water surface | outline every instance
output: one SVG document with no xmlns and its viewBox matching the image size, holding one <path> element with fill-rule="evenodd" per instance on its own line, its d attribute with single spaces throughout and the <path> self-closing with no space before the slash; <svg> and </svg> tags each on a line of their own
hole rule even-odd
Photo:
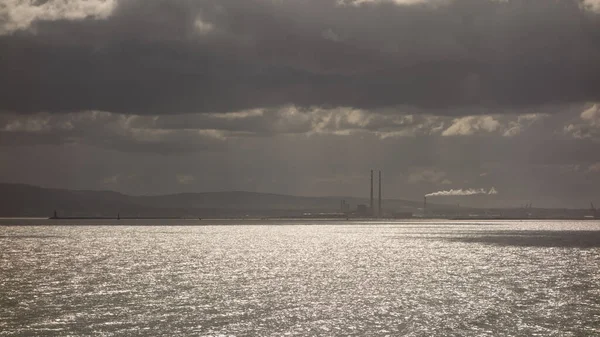
<svg viewBox="0 0 600 337">
<path fill-rule="evenodd" d="M 122 221 L 117 222 L 87 220 L 58 222 L 47 220 L 0 220 L 0 336 L 63 335 L 99 335 L 296 336 L 311 335 L 348 336 L 600 336 L 600 223 L 595 221 L 565 222 L 556 221 L 418 222 L 264 221 Z M 9 226 L 18 224 L 34 224 L 38 226 Z"/>
</svg>

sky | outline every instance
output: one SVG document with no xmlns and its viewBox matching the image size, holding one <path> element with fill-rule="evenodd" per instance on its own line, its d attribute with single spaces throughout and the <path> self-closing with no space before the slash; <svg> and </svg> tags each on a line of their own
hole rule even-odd
<svg viewBox="0 0 600 337">
<path fill-rule="evenodd" d="M 112 190 L 134 195 L 235 190 L 314 196 L 368 196 L 369 169 L 383 171 L 383 197 L 417 200 L 434 191 L 494 188 L 497 194 L 481 194 L 460 198 L 463 204 L 494 206 L 518 206 L 531 202 L 534 206 L 588 208 L 590 200 L 600 205 L 600 0 L 218 0 L 4 0 L 0 10 L 0 180 L 58 188 Z M 455 202 L 448 196 L 435 196 L 437 202 Z"/>
</svg>

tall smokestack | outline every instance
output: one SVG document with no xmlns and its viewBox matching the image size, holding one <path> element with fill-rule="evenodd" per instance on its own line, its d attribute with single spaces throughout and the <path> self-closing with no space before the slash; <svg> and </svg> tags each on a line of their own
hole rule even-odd
<svg viewBox="0 0 600 337">
<path fill-rule="evenodd" d="M 370 173 L 371 173 L 370 180 L 370 211 L 372 215 L 374 212 L 373 192 L 373 170 L 371 170 Z"/>
<path fill-rule="evenodd" d="M 427 199 L 426 195 L 424 198 L 423 211 L 423 217 L 427 216 L 426 215 Z"/>
<path fill-rule="evenodd" d="M 381 192 L 382 184 L 382 178 L 381 171 L 379 171 L 379 176 L 378 183 L 379 181 L 378 192 L 378 217 L 381 217 L 382 215 L 382 199 L 381 201 L 382 195 L 382 190 Z"/>
</svg>

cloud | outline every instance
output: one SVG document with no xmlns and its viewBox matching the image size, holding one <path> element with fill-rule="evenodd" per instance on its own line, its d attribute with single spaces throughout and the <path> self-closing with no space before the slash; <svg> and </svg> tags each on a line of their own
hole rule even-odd
<svg viewBox="0 0 600 337">
<path fill-rule="evenodd" d="M 500 123 L 495 119 L 491 116 L 468 116 L 466 117 L 458 118 L 454 120 L 452 125 L 441 133 L 444 136 L 457 136 L 472 135 L 479 132 L 491 132 L 496 131 L 500 127 Z"/>
<path fill-rule="evenodd" d="M 106 184 L 113 184 L 113 185 L 118 183 L 119 176 L 118 175 L 114 175 L 114 176 L 107 177 L 102 181 Z"/>
<path fill-rule="evenodd" d="M 571 0 L 545 1 L 356 1 L 340 3 L 336 0 L 281 1 L 251 0 L 195 1 L 138 0 L 118 1 L 73 1 L 59 0 L 40 2 L 12 0 L 4 7 L 0 65 L 0 110 L 18 113 L 98 111 L 139 115 L 168 115 L 186 113 L 221 113 L 286 106 L 334 108 L 339 107 L 367 110 L 413 105 L 421 109 L 436 108 L 439 113 L 456 117 L 476 114 L 456 107 L 510 108 L 600 100 L 600 49 L 598 37 L 600 14 L 583 8 Z M 587 1 L 583 7 L 594 9 L 597 2 Z"/>
<path fill-rule="evenodd" d="M 592 106 L 581 113 L 581 119 L 585 121 L 591 126 L 596 127 L 600 127 L 600 107 L 596 104 L 592 105 Z"/>
<path fill-rule="evenodd" d="M 191 129 L 177 130 L 151 127 L 152 118 L 128 115 L 115 114 L 99 111 L 88 111 L 86 112 L 55 115 L 46 113 L 31 115 L 0 114 L 0 144 L 7 146 L 42 144 L 82 144 L 128 152 L 178 153 L 182 152 L 206 150 L 215 150 L 224 145 L 228 136 L 228 132 L 211 129 Z"/>
<path fill-rule="evenodd" d="M 110 176 L 106 177 L 102 180 L 103 184 L 108 185 L 112 185 L 109 187 L 113 188 L 115 186 L 127 183 L 139 178 L 139 176 L 138 175 L 134 173 L 130 174 L 125 174 L 119 173 L 121 174 L 117 174 Z"/>
<path fill-rule="evenodd" d="M 503 136 L 508 137 L 512 137 L 516 136 L 520 134 L 525 130 L 530 127 L 535 123 L 549 116 L 548 114 L 538 113 L 531 113 L 518 116 L 517 121 L 510 121 L 506 127 Z"/>
<path fill-rule="evenodd" d="M 587 171 L 590 172 L 600 172 L 600 162 L 598 162 L 593 164 L 592 164 L 589 166 Z"/>
<path fill-rule="evenodd" d="M 339 42 L 342 41 L 342 38 L 336 33 L 331 29 L 326 29 L 328 30 L 323 31 L 322 35 L 324 39 L 330 40 L 335 42 Z"/>
<path fill-rule="evenodd" d="M 505 137 L 515 137 L 534 125 L 536 123 L 550 116 L 545 113 L 525 113 L 523 114 L 503 115 L 503 114 L 468 116 L 454 119 L 450 124 L 441 134 L 443 136 L 465 136 L 478 135 L 488 133 L 493 133 L 501 135 Z"/>
<path fill-rule="evenodd" d="M 331 108 L 313 107 L 305 108 L 291 105 L 281 107 L 244 110 L 227 113 L 203 113 L 168 115 L 141 115 L 125 114 L 102 111 L 88 111 L 58 114 L 48 113 L 23 114 L 15 113 L 0 113 L 0 144 L 6 146 L 40 144 L 84 144 L 116 150 L 167 153 L 224 150 L 230 146 L 239 145 L 254 137 L 271 138 L 281 136 L 294 136 L 313 137 L 329 135 L 343 138 L 354 137 L 371 137 L 382 142 L 394 142 L 400 139 L 429 139 L 434 143 L 438 137 L 461 136 L 452 138 L 466 138 L 470 136 L 499 138 L 516 138 L 523 133 L 531 140 L 532 135 L 547 137 L 556 137 L 557 132 L 564 128 L 565 122 L 577 117 L 582 129 L 589 130 L 589 125 L 582 122 L 581 113 L 573 108 L 564 113 L 530 112 L 526 110 L 518 110 L 512 115 L 495 112 L 491 115 L 470 116 L 458 118 L 430 114 L 432 110 L 420 113 L 413 108 L 401 106 L 383 109 L 369 110 L 346 107 Z M 437 152 L 444 148 L 446 141 L 440 141 L 437 149 L 429 149 Z M 526 156 L 533 160 L 540 151 Z M 437 155 L 446 155 L 444 151 Z"/>
<path fill-rule="evenodd" d="M 178 183 L 183 185 L 187 185 L 193 183 L 196 179 L 193 175 L 183 174 L 177 174 L 176 177 Z"/>
<path fill-rule="evenodd" d="M 411 184 L 415 184 L 424 182 L 438 184 L 436 183 L 447 184 L 451 184 L 450 180 L 446 178 L 446 172 L 440 171 L 433 169 L 424 169 L 411 173 L 408 177 L 407 182 Z"/>
<path fill-rule="evenodd" d="M 202 34 L 206 34 L 209 33 L 215 29 L 214 25 L 208 22 L 203 21 L 201 18 L 196 18 L 195 22 L 194 20 L 194 25 L 198 32 Z"/>
<path fill-rule="evenodd" d="M 581 114 L 593 104 L 507 113 L 488 112 L 502 125 L 495 132 L 482 132 L 469 136 L 443 137 L 440 133 L 450 126 L 455 117 L 449 116 L 423 115 L 404 107 L 374 110 L 347 108 L 304 108 L 291 105 L 275 109 L 240 110 L 229 114 L 207 113 L 172 115 L 136 115 L 94 111 L 72 113 L 0 114 L 0 175 L 6 181 L 83 189 L 112 189 L 135 194 L 177 193 L 184 191 L 219 190 L 246 190 L 307 195 L 335 195 L 368 197 L 368 171 L 381 169 L 384 177 L 384 198 L 416 199 L 429 192 L 467 187 L 499 186 L 500 195 L 493 198 L 470 198 L 460 203 L 483 205 L 489 200 L 505 199 L 503 204 L 493 201 L 493 205 L 519 205 L 515 200 L 532 200 L 537 206 L 580 207 L 596 197 L 600 176 L 587 170 L 600 160 L 598 144 L 588 138 L 577 139 L 561 132 L 565 124 L 584 123 Z M 505 128 L 527 113 L 549 113 L 514 137 L 504 137 Z M 410 130 L 430 119 L 431 128 L 444 124 L 444 129 L 432 134 L 429 126 L 411 135 L 382 138 L 381 133 Z M 102 183 L 105 178 L 136 173 L 140 177 L 110 185 Z M 178 175 L 195 175 L 196 180 L 188 185 L 178 184 Z M 339 135 L 347 130 L 351 136 Z"/>
<path fill-rule="evenodd" d="M 582 3 L 582 5 L 585 9 L 590 10 L 596 12 L 600 12 L 600 1 L 598 0 L 583 0 Z"/>
<path fill-rule="evenodd" d="M 179 141 L 183 143 L 170 145 L 190 149 L 197 147 L 203 150 L 203 145 L 224 143 L 232 139 L 252 137 L 269 137 L 279 135 L 331 135 L 346 136 L 354 134 L 371 134 L 383 139 L 402 136 L 409 137 L 432 134 L 440 130 L 435 124 L 439 119 L 431 116 L 405 115 L 382 111 L 376 112 L 350 108 L 301 108 L 294 106 L 284 106 L 276 109 L 254 109 L 223 114 L 215 113 L 182 114 L 169 116 L 159 115 L 133 115 L 96 111 L 60 114 L 41 113 L 24 115 L 11 113 L 0 113 L 0 134 L 12 139 L 5 144 L 46 142 L 50 139 L 60 143 L 86 143 L 106 147 L 115 147 L 118 142 L 156 145 Z"/>
<path fill-rule="evenodd" d="M 597 104 L 593 104 L 583 111 L 580 115 L 580 120 L 576 122 L 569 124 L 564 127 L 564 132 L 569 135 L 577 139 L 590 139 L 594 141 L 600 141 L 600 106 Z"/>
<path fill-rule="evenodd" d="M 82 20 L 88 18 L 101 19 L 105 19 L 111 14 L 115 7 L 117 2 L 116 0 L 50 0 L 44 1 L 22 0 L 5 0 L 4 4 L 0 6 L 0 17 L 5 19 L 0 21 L 0 34 L 8 34 L 19 30 L 28 29 L 33 22 L 39 20 L 55 21 L 58 20 Z"/>
</svg>

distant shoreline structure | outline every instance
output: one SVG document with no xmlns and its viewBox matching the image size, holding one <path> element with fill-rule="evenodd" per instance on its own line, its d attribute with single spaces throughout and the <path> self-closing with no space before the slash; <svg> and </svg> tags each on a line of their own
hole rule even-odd
<svg viewBox="0 0 600 337">
<path fill-rule="evenodd" d="M 598 217 L 421 217 L 401 218 L 353 217 L 318 217 L 314 216 L 310 217 L 293 216 L 287 217 L 226 217 L 204 218 L 182 217 L 123 217 L 119 218 L 113 217 L 93 217 L 71 217 L 25 218 L 14 217 L 6 218 L 0 218 L 5 220 L 16 219 L 47 220 L 139 220 L 178 220 L 191 221 L 214 220 L 239 220 L 258 221 L 263 220 L 267 221 L 280 220 L 320 220 L 343 221 L 399 221 L 406 220 L 410 221 L 417 220 L 438 220 L 461 221 L 477 221 L 482 220 L 486 221 L 493 220 L 528 220 L 532 221 L 551 220 L 555 221 L 559 220 L 596 221 L 600 220 Z"/>
<path fill-rule="evenodd" d="M 202 220 L 200 219 L 191 218 L 173 217 L 91 217 L 93 216 L 87 217 L 82 216 L 80 217 L 56 217 L 40 218 L 38 219 L 57 220 Z"/>
<path fill-rule="evenodd" d="M 174 220 L 183 219 L 185 218 L 174 216 L 155 217 L 145 216 L 139 216 L 121 217 L 119 212 L 116 217 L 104 216 L 75 216 L 59 217 L 57 212 L 58 211 L 54 210 L 53 216 L 46 218 L 49 220 Z M 201 218 L 192 218 L 190 219 L 201 220 Z"/>
<path fill-rule="evenodd" d="M 0 184 L 1 193 L 5 201 L 0 207 L 0 216 L 15 218 L 23 217 L 70 221 L 75 220 L 83 221 L 98 220 L 105 222 L 124 220 L 169 220 L 184 219 L 188 220 L 209 219 L 339 219 L 343 220 L 408 219 L 451 219 L 467 221 L 488 220 L 543 220 L 547 219 L 566 220 L 585 220 L 600 219 L 600 215 L 591 202 L 589 207 L 573 209 L 532 207 L 531 202 L 513 207 L 489 207 L 479 208 L 457 204 L 444 204 L 396 199 L 382 199 L 381 212 L 371 212 L 369 198 L 349 197 L 305 197 L 252 192 L 212 192 L 192 193 L 152 196 L 131 196 L 109 191 L 79 191 L 52 189 L 20 184 Z M 374 199 L 374 207 L 379 209 Z"/>
<path fill-rule="evenodd" d="M 394 220 L 414 220 L 418 219 L 427 220 L 455 220 L 459 221 L 478 220 L 600 220 L 596 215 L 588 216 L 524 216 L 506 216 L 496 215 L 488 216 L 484 215 L 474 216 L 448 216 L 428 217 L 424 216 L 420 217 L 402 213 L 402 216 L 398 217 L 363 216 L 354 214 L 334 213 L 306 213 L 302 216 L 278 216 L 256 217 L 232 217 L 227 219 L 236 220 L 327 220 L 356 221 Z M 202 217 L 179 217 L 175 216 L 157 217 L 145 216 L 121 217 L 119 212 L 116 217 L 102 216 L 75 216 L 59 217 L 56 209 L 53 214 L 48 220 L 145 220 L 202 220 Z"/>
</svg>

